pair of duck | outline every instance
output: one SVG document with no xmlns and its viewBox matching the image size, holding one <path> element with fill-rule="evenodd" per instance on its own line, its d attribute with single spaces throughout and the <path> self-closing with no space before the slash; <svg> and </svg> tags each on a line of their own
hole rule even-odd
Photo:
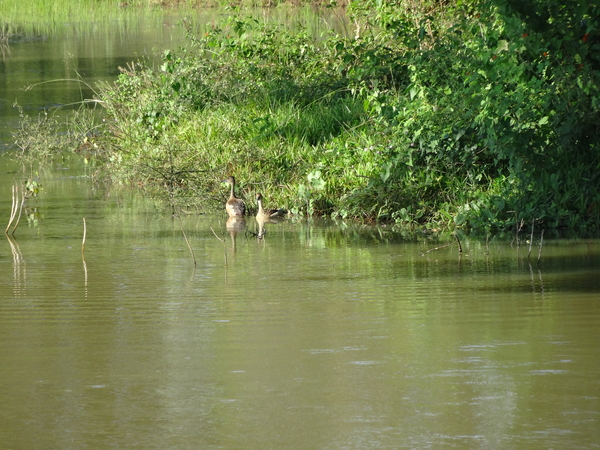
<svg viewBox="0 0 600 450">
<path fill-rule="evenodd" d="M 235 177 L 230 176 L 223 181 L 230 184 L 230 196 L 226 203 L 226 211 L 230 217 L 241 217 L 245 215 L 246 211 L 246 207 L 243 200 L 235 197 Z M 256 219 L 266 220 L 271 219 L 281 218 L 285 215 L 287 211 L 283 209 L 264 209 L 262 203 L 263 198 L 261 193 L 258 193 L 256 197 L 258 208 Z"/>
</svg>

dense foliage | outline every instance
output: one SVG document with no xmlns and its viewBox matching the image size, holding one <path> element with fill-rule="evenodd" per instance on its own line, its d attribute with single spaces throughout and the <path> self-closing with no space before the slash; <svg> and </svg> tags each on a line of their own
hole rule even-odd
<svg viewBox="0 0 600 450">
<path fill-rule="evenodd" d="M 184 49 L 165 52 L 160 69 L 141 62 L 124 69 L 116 84 L 103 87 L 99 95 L 107 110 L 110 131 L 94 138 L 95 156 L 114 178 L 134 182 L 179 201 L 198 197 L 216 204 L 223 201 L 219 179 L 232 172 L 239 180 L 246 199 L 259 190 L 271 201 L 299 213 L 320 213 L 375 220 L 482 228 L 512 226 L 517 222 L 534 220 L 545 227 L 598 226 L 600 213 L 599 107 L 600 37 L 598 33 L 600 7 L 591 2 L 538 0 L 525 3 L 514 0 L 448 1 L 435 0 L 407 1 L 362 0 L 352 3 L 348 12 L 353 32 L 312 39 L 305 30 L 267 24 L 235 15 L 198 37 L 190 28 L 190 45 Z"/>
<path fill-rule="evenodd" d="M 456 223 L 476 226 L 509 224 L 514 216 L 527 220 L 538 219 L 548 226 L 576 226 L 598 221 L 599 177 L 599 94 L 600 44 L 598 36 L 600 6 L 574 1 L 561 2 L 549 1 L 520 2 L 514 1 L 485 1 L 452 8 L 440 8 L 441 2 L 429 2 L 429 9 L 406 11 L 389 2 L 376 8 L 375 2 L 361 2 L 361 13 L 381 30 L 372 37 L 377 48 L 402 43 L 396 51 L 403 54 L 408 74 L 402 89 L 392 89 L 398 97 L 387 95 L 375 105 L 387 108 L 392 135 L 409 137 L 409 144 L 389 161 L 393 175 L 376 182 L 387 197 L 403 190 L 416 177 L 421 184 L 415 194 L 422 199 L 425 193 L 432 195 L 439 213 L 448 212 Z"/>
</svg>

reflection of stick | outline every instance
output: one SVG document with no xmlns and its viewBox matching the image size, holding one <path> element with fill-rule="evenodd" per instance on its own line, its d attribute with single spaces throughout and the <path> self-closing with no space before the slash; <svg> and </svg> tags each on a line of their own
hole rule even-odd
<svg viewBox="0 0 600 450">
<path fill-rule="evenodd" d="M 193 259 L 194 265 L 195 267 L 197 264 L 193 250 L 184 230 L 181 218 L 181 211 L 179 211 L 179 214 L 177 214 L 182 232 L 185 240 L 191 253 Z"/>
<path fill-rule="evenodd" d="M 86 232 L 86 220 L 87 219 L 83 218 L 83 232 L 82 249 L 82 256 L 83 256 L 85 248 Z"/>
<path fill-rule="evenodd" d="M 24 260 L 18 244 L 14 238 L 12 238 L 8 235 L 6 236 L 10 245 L 12 254 L 13 256 L 13 263 L 16 265 L 24 262 Z"/>
<path fill-rule="evenodd" d="M 82 254 L 82 260 L 84 272 L 84 286 L 87 288 L 88 285 L 88 277 L 87 266 Z M 87 298 L 87 290 L 86 288 L 86 292 L 85 293 Z"/>
<path fill-rule="evenodd" d="M 217 239 L 223 242 L 224 248 L 225 266 L 228 266 L 227 255 L 226 246 L 226 242 L 225 240 L 218 237 L 216 233 L 212 227 L 210 227 L 211 230 Z"/>
<path fill-rule="evenodd" d="M 87 219 L 83 218 L 83 229 L 82 250 L 82 260 L 84 272 L 84 285 L 86 289 L 85 293 L 87 299 L 87 297 L 88 275 L 86 262 L 85 261 L 84 254 L 86 237 L 87 231 L 86 220 Z"/>
<path fill-rule="evenodd" d="M 538 255 L 537 264 L 539 267 L 539 261 L 540 263 L 542 249 L 543 241 L 544 229 L 542 229 L 540 238 L 539 251 Z M 541 277 L 541 274 L 540 275 Z"/>
<path fill-rule="evenodd" d="M 10 235 L 6 234 L 7 239 L 11 248 L 13 259 L 13 275 L 14 279 L 15 293 L 21 286 L 23 279 L 27 279 L 22 275 L 25 270 L 25 262 L 21 253 L 18 243 Z"/>
</svg>

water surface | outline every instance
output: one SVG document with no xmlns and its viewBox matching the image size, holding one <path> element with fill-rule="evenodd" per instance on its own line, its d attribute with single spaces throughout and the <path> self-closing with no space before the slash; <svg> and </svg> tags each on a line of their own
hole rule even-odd
<svg viewBox="0 0 600 450">
<path fill-rule="evenodd" d="M 351 223 L 294 219 L 267 225 L 264 239 L 257 239 L 258 226 L 251 217 L 233 237 L 223 214 L 174 217 L 168 208 L 137 193 L 91 183 L 86 167 L 56 162 L 50 170 L 39 171 L 0 160 L 0 217 L 5 227 L 11 207 L 11 186 L 25 177 L 35 178 L 44 187 L 37 199 L 31 199 L 14 238 L 3 238 L 0 248 L 0 441 L 5 449 L 175 449 L 224 448 L 365 449 L 432 448 L 590 449 L 600 447 L 600 240 L 545 238 L 538 266 L 538 234 L 529 259 L 527 244 L 511 246 L 511 236 L 482 239 L 462 237 L 462 255 L 450 236 L 405 235 L 388 227 L 372 227 Z M 154 48 L 173 48 L 181 35 L 168 16 L 134 22 L 121 22 L 106 31 L 65 26 L 47 36 L 13 44 L 0 64 L 0 142 L 7 148 L 19 115 L 11 108 L 15 97 L 30 114 L 91 96 L 76 83 L 45 84 L 26 92 L 22 86 L 72 75 L 74 69 L 89 81 L 115 79 L 119 66 Z M 182 230 L 189 238 L 197 263 L 195 267 Z M 84 219 L 87 227 L 85 251 L 82 255 Z"/>
<path fill-rule="evenodd" d="M 22 222 L 13 240 L 0 245 L 0 387 L 0 437 L 5 448 L 161 448 L 180 449 L 211 448 L 597 448 L 600 438 L 599 272 L 600 248 L 598 240 L 545 240 L 540 265 L 527 260 L 527 247 L 511 247 L 508 239 L 463 239 L 463 256 L 454 245 L 426 253 L 429 249 L 452 243 L 451 239 L 432 236 L 405 237 L 387 228 L 366 227 L 353 224 L 300 220 L 268 225 L 264 240 L 254 237 L 258 227 L 251 217 L 233 242 L 223 215 L 183 217 L 182 223 L 198 261 L 195 269 L 179 223 L 167 209 L 143 197 L 95 186 L 77 170 L 63 168 L 45 176 L 44 192 L 30 203 L 30 220 Z M 81 250 L 84 216 L 88 227 L 84 257 Z M 2 212 L 11 207 L 5 194 L 0 203 Z M 3 193 L 12 178 L 3 173 Z"/>
</svg>

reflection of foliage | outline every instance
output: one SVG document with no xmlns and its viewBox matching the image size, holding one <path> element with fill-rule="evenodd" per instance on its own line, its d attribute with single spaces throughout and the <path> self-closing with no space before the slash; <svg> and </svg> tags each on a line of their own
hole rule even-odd
<svg viewBox="0 0 600 450">
<path fill-rule="evenodd" d="M 8 53 L 10 55 L 9 37 L 11 36 L 12 32 L 9 25 L 5 24 L 0 24 L 0 51 L 2 54 L 3 61 Z"/>
<path fill-rule="evenodd" d="M 28 42 L 44 40 L 45 38 L 34 31 L 27 33 L 24 31 L 22 26 L 16 27 L 9 22 L 2 22 L 0 25 L 0 51 L 3 61 L 10 52 L 10 46 L 11 44 Z M 6 17 L 0 17 L 0 20 L 6 20 Z"/>
</svg>

